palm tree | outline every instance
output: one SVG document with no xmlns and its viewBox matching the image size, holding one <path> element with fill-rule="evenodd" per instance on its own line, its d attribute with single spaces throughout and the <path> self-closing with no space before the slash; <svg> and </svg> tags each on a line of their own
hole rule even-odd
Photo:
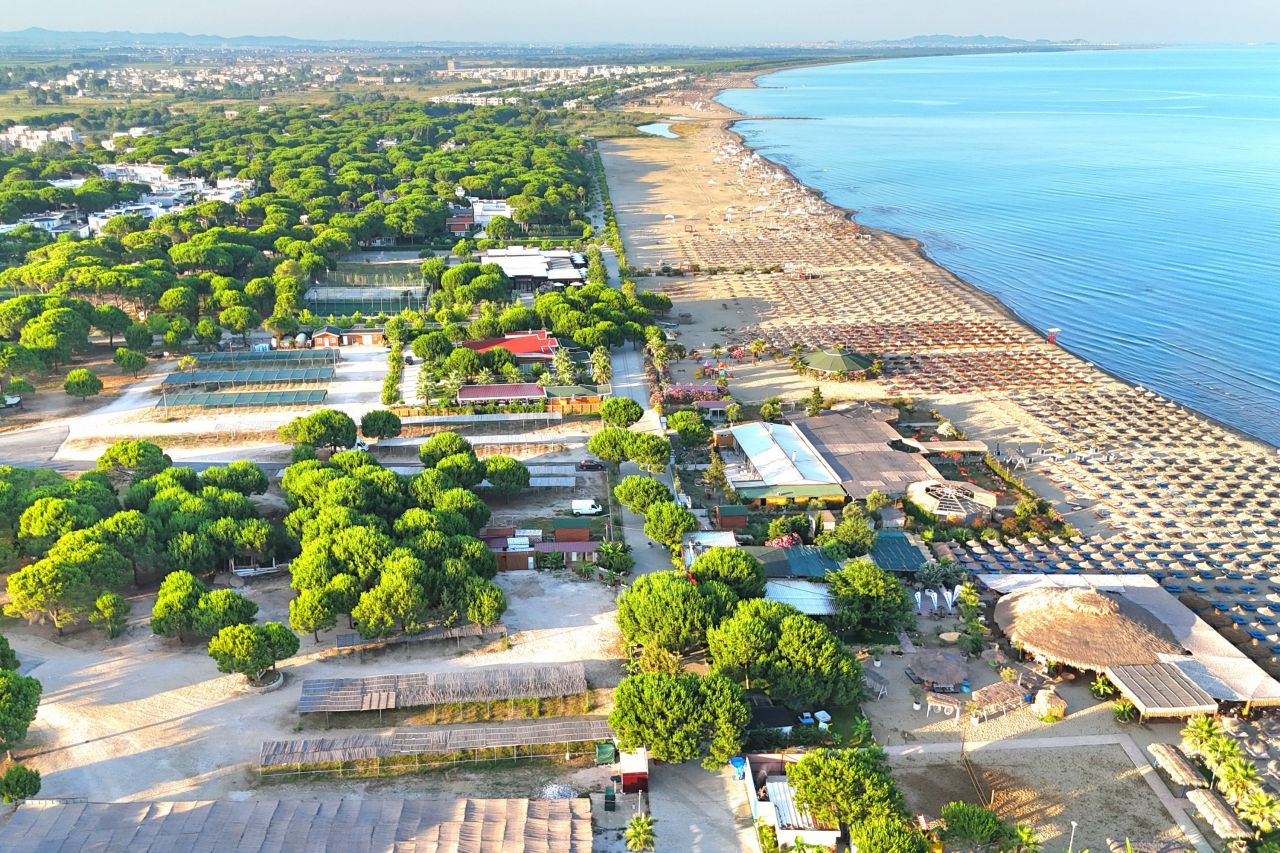
<svg viewBox="0 0 1280 853">
<path fill-rule="evenodd" d="M 1218 771 L 1224 763 L 1232 759 L 1242 758 L 1242 752 L 1238 743 L 1228 735 L 1224 734 L 1211 738 L 1203 747 L 1202 754 L 1207 765 L 1216 778 Z"/>
<path fill-rule="evenodd" d="M 650 815 L 637 813 L 630 820 L 624 835 L 628 851 L 650 851 L 654 849 L 655 841 L 655 835 L 653 819 Z"/>
<path fill-rule="evenodd" d="M 608 350 L 602 346 L 594 349 L 591 355 L 592 375 L 592 380 L 595 384 L 600 385 L 610 383 L 612 376 L 612 366 Z"/>
<path fill-rule="evenodd" d="M 1213 739 L 1224 734 L 1222 727 L 1216 718 L 1201 714 L 1191 717 L 1181 731 L 1182 741 L 1184 748 L 1193 755 L 1202 755 L 1206 745 Z"/>
<path fill-rule="evenodd" d="M 749 349 L 753 355 L 754 360 L 758 361 L 760 357 L 767 347 L 767 343 L 762 339 L 754 339 L 749 345 Z"/>
<path fill-rule="evenodd" d="M 1268 793 L 1258 790 L 1248 795 L 1237 806 L 1237 810 L 1241 818 L 1253 825 L 1261 832 L 1270 832 L 1280 825 L 1280 803 Z"/>
<path fill-rule="evenodd" d="M 1259 774 L 1256 766 L 1246 758 L 1236 757 L 1227 760 L 1218 766 L 1216 786 L 1227 800 L 1233 803 L 1238 803 L 1259 790 Z"/>
</svg>

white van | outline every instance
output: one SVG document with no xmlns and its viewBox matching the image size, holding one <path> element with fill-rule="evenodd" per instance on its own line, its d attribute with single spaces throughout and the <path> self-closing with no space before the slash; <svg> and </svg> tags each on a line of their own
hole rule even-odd
<svg viewBox="0 0 1280 853">
<path fill-rule="evenodd" d="M 604 509 L 594 500 L 573 500 L 571 504 L 572 512 L 574 516 L 591 516 L 603 514 Z"/>
</svg>

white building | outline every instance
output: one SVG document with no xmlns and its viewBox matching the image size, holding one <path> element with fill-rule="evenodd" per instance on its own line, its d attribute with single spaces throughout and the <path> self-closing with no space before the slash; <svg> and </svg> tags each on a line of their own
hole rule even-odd
<svg viewBox="0 0 1280 853">
<path fill-rule="evenodd" d="M 757 754 L 748 756 L 743 780 L 753 818 L 775 828 L 778 842 L 783 847 L 795 846 L 796 842 L 804 842 L 823 848 L 834 848 L 840 837 L 840 829 L 822 824 L 815 820 L 806 808 L 796 802 L 795 791 L 787 777 L 787 766 L 799 761 L 803 754 Z"/>
<path fill-rule="evenodd" d="M 73 144 L 83 141 L 83 136 L 71 126 L 63 126 L 52 130 L 32 128 L 26 125 L 15 125 L 0 133 L 0 149 L 20 148 L 34 151 L 47 144 L 57 142 Z"/>
<path fill-rule="evenodd" d="M 476 198 L 467 199 L 471 201 L 475 225 L 482 228 L 488 225 L 494 217 L 500 216 L 511 219 L 514 209 L 504 200 L 487 200 Z"/>
<path fill-rule="evenodd" d="M 566 286 L 582 284 L 586 277 L 575 261 L 575 255 L 567 250 L 544 250 L 532 247 L 512 246 L 505 248 L 487 250 L 478 256 L 481 264 L 493 263 L 500 266 L 506 276 L 522 289 L 530 289 L 545 284 Z"/>
</svg>

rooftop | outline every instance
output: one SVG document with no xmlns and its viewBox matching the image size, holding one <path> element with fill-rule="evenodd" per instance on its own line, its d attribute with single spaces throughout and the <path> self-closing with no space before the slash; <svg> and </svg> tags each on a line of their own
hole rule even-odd
<svg viewBox="0 0 1280 853">
<path fill-rule="evenodd" d="M 816 416 L 792 416 L 795 427 L 826 460 L 849 495 L 859 500 L 877 490 L 893 496 L 904 494 L 911 483 L 924 479 L 937 479 L 937 472 L 922 455 L 895 450 L 889 444 L 901 438 L 889 421 L 896 416 L 896 410 L 879 407 L 859 407 L 828 411 Z"/>
<path fill-rule="evenodd" d="M 796 579 L 767 580 L 764 598 L 794 607 L 802 613 L 811 616 L 828 616 L 836 614 L 837 608 L 828 584 Z"/>
<path fill-rule="evenodd" d="M 822 578 L 829 572 L 838 570 L 839 566 L 818 547 L 802 545 L 788 548 L 764 547 L 750 547 L 743 549 L 763 562 L 767 578 L 773 578 Z"/>
<path fill-rule="evenodd" d="M 759 485 L 835 484 L 839 482 L 837 475 L 804 436 L 793 425 L 753 422 L 729 428 L 738 447 L 745 456 L 749 468 L 729 478 L 746 484 L 754 481 Z"/>
<path fill-rule="evenodd" d="M 545 399 L 545 393 L 541 386 L 534 383 L 511 383 L 505 384 L 469 385 L 459 388 L 457 400 L 462 401 L 480 401 L 522 399 Z"/>
<path fill-rule="evenodd" d="M 274 799 L 219 801 L 21 804 L 0 833 L 0 848 L 9 853 L 46 853 L 89 850 L 165 853 L 182 850 L 228 853 L 281 853 L 303 850 L 319 853 L 382 853 L 389 850 L 455 853 L 589 853 L 593 845 L 589 800 L 582 798 L 558 800 L 488 799 L 430 800 L 426 799 L 374 800 L 347 798 L 339 800 L 309 801 Z"/>
<path fill-rule="evenodd" d="M 532 358 L 552 358 L 559 346 L 558 339 L 545 330 L 510 333 L 502 337 L 470 341 L 465 341 L 460 345 L 478 352 L 483 353 L 498 348 L 504 349 L 516 356 L 522 356 Z"/>
<path fill-rule="evenodd" d="M 795 792 L 786 775 L 771 775 L 766 778 L 765 786 L 768 799 L 777 810 L 779 828 L 804 830 L 831 829 L 817 823 L 805 808 L 801 807 L 796 801 Z"/>
<path fill-rule="evenodd" d="M 878 532 L 870 553 L 871 558 L 879 568 L 891 571 L 916 571 L 928 560 L 927 555 L 919 546 L 914 543 L 904 531 L 896 530 L 883 530 Z"/>
</svg>

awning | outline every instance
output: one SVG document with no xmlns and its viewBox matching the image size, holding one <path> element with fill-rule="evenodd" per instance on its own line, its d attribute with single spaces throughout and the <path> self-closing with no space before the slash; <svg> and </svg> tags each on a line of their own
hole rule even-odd
<svg viewBox="0 0 1280 853">
<path fill-rule="evenodd" d="M 1118 665 L 1106 669 L 1107 677 L 1138 709 L 1143 716 L 1187 716 L 1198 713 L 1215 714 L 1218 710 L 1218 703 L 1209 693 L 1189 678 L 1174 663 L 1159 662 L 1150 664 Z"/>
</svg>

